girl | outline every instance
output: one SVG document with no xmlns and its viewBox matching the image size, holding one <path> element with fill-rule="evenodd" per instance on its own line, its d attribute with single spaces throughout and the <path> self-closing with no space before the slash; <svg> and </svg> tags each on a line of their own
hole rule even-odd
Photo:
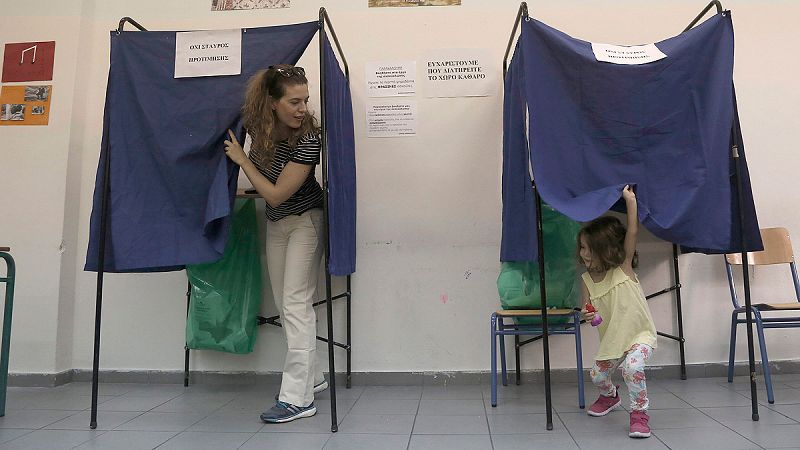
<svg viewBox="0 0 800 450">
<path fill-rule="evenodd" d="M 316 316 L 312 304 L 315 297 L 325 236 L 322 207 L 324 194 L 313 173 L 320 159 L 320 144 L 316 121 L 306 108 L 309 98 L 308 83 L 303 68 L 289 65 L 276 65 L 258 73 L 250 80 L 242 110 L 245 127 L 252 138 L 251 152 L 247 156 L 231 130 L 229 140 L 225 140 L 225 151 L 228 157 L 241 168 L 256 190 L 266 201 L 267 228 L 266 251 L 269 276 L 277 308 L 281 315 L 288 346 L 280 389 L 275 406 L 261 414 L 261 420 L 270 423 L 281 423 L 315 415 L 314 394 L 328 388 L 320 366 L 315 360 L 316 340 Z"/>
<path fill-rule="evenodd" d="M 625 186 L 622 193 L 627 209 L 627 232 L 616 217 L 601 217 L 585 225 L 578 235 L 578 260 L 588 271 L 582 275 L 583 285 L 582 294 L 583 312 L 588 320 L 594 319 L 595 313 L 587 313 L 585 304 L 592 304 L 604 321 L 598 326 L 600 345 L 595 363 L 590 373 L 593 383 L 599 388 L 601 396 L 586 412 L 592 416 L 602 416 L 619 407 L 621 403 L 617 388 L 611 381 L 612 372 L 621 366 L 624 380 L 629 390 L 630 404 L 630 437 L 650 437 L 647 410 L 649 405 L 646 388 L 644 371 L 645 363 L 656 346 L 656 330 L 641 287 L 633 269 L 636 264 L 635 248 L 638 225 L 636 197 L 630 186 Z"/>
</svg>

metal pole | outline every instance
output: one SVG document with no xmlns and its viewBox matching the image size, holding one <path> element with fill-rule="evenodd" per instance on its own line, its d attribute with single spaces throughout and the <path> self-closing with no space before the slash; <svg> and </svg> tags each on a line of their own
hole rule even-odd
<svg viewBox="0 0 800 450">
<path fill-rule="evenodd" d="M 545 282 L 545 257 L 543 243 L 542 216 L 542 201 L 534 182 L 534 186 L 536 202 L 537 228 L 538 258 L 540 286 L 541 305 L 543 352 L 545 387 L 546 413 L 546 430 L 553 430 L 551 391 L 549 347 L 549 339 L 547 311 L 547 304 Z M 533 173 L 533 168 L 531 165 L 531 170 Z"/>
<path fill-rule="evenodd" d="M 678 258 L 679 253 L 677 244 L 673 244 L 673 270 L 675 286 L 678 333 L 678 337 L 681 367 L 681 379 L 686 380 L 685 345 L 685 340 L 683 330 L 682 308 L 680 275 Z"/>
<path fill-rule="evenodd" d="M 102 304 L 104 275 L 105 249 L 107 230 L 108 209 L 110 189 L 110 182 L 111 154 L 109 145 L 106 150 L 106 157 L 103 168 L 104 175 L 101 206 L 100 229 L 100 236 L 97 267 L 96 296 L 94 343 L 92 375 L 90 429 L 97 429 L 97 410 L 99 375 L 100 339 L 102 312 Z M 119 22 L 117 33 L 123 31 L 124 23 L 130 23 L 141 31 L 148 31 L 130 17 L 123 17 Z"/>
<path fill-rule="evenodd" d="M 504 55 L 503 66 L 503 72 L 504 78 L 507 71 L 508 61 L 508 57 L 510 53 L 516 32 L 522 18 L 528 19 L 528 11 L 526 2 L 521 2 L 517 15 L 515 19 L 514 24 L 511 35 L 509 39 L 506 51 Z"/>
<path fill-rule="evenodd" d="M 715 6 L 717 13 L 720 13 L 724 10 L 719 0 L 713 0 L 703 9 L 683 31 L 687 31 L 697 24 L 702 17 L 710 10 L 712 6 Z"/>
<path fill-rule="evenodd" d="M 347 390 L 351 388 L 352 375 L 351 368 L 352 342 L 351 339 L 351 322 L 352 324 L 351 315 L 351 276 L 347 274 L 346 281 L 346 287 L 347 291 L 346 302 L 346 359 L 347 366 L 346 385 Z"/>
<path fill-rule="evenodd" d="M 187 343 L 185 343 L 185 350 L 184 373 L 184 387 L 189 387 L 189 376 L 190 354 L 190 350 Z M 186 297 L 187 305 L 186 309 L 187 313 L 187 323 L 190 308 L 191 294 L 192 285 L 190 280 L 188 280 L 188 271 L 187 274 L 187 288 Z"/>
<path fill-rule="evenodd" d="M 735 89 L 732 89 L 733 112 L 734 114 L 732 128 L 732 142 L 731 151 L 735 167 L 736 193 L 739 212 L 740 240 L 745 301 L 745 308 L 750 380 L 751 402 L 752 420 L 758 422 L 759 418 L 756 385 L 755 361 L 753 341 L 752 318 L 752 308 L 749 275 L 749 267 L 746 248 L 745 229 L 744 206 L 740 156 L 739 152 L 740 144 L 743 148 L 740 124 L 738 118 L 738 109 L 735 94 Z"/>
<path fill-rule="evenodd" d="M 543 241 L 541 211 L 541 199 L 535 184 L 535 176 L 533 176 L 533 181 L 532 185 L 535 195 L 537 221 L 536 228 L 537 240 L 539 255 L 539 269 L 541 304 L 542 332 L 545 385 L 546 421 L 546 426 L 547 430 L 553 430 L 551 391 L 550 386 L 549 335 L 548 330 L 544 264 L 545 260 L 543 245 Z M 504 57 L 503 64 L 503 73 L 505 77 L 508 65 L 508 58 L 517 29 L 522 19 L 527 20 L 529 16 L 526 2 L 521 2 Z M 519 358 L 517 361 L 517 369 L 519 374 Z M 531 164 L 531 174 L 535 173 Z M 519 351 L 519 346 L 515 344 L 515 349 Z M 516 380 L 519 384 L 519 375 Z"/>
<path fill-rule="evenodd" d="M 110 188 L 110 162 L 111 158 L 110 149 L 110 145 L 106 147 L 106 156 L 103 169 L 104 175 L 101 206 L 100 231 L 100 236 L 97 269 L 95 321 L 91 397 L 90 429 L 96 429 L 97 425 L 97 411 L 99 371 L 101 321 L 103 290 L 105 251 L 107 228 L 108 208 Z"/>
<path fill-rule="evenodd" d="M 326 12 L 324 8 L 319 9 L 319 38 L 320 78 L 321 140 L 321 149 L 323 190 L 324 194 L 323 201 L 324 205 L 323 212 L 327 236 L 324 255 L 325 259 L 324 264 L 326 287 L 326 306 L 328 346 L 329 381 L 331 400 L 331 432 L 338 432 L 338 427 L 336 399 L 335 364 L 333 326 L 331 277 L 328 269 L 328 265 L 330 253 L 329 218 L 328 210 L 329 206 L 329 196 L 327 171 L 328 167 L 327 160 L 327 132 L 325 116 L 326 112 L 326 103 L 325 99 L 326 89 L 325 77 L 326 73 L 325 66 L 325 22 Z"/>
</svg>

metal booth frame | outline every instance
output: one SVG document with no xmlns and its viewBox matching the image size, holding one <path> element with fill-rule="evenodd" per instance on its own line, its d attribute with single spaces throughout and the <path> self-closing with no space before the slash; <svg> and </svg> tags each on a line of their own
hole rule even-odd
<svg viewBox="0 0 800 450">
<path fill-rule="evenodd" d="M 541 302 L 542 335 L 522 341 L 515 334 L 516 384 L 520 384 L 521 371 L 520 362 L 520 348 L 526 344 L 541 339 L 543 343 L 544 372 L 547 430 L 553 430 L 549 347 L 547 313 L 547 302 L 545 284 L 543 238 L 541 213 L 542 201 L 536 185 L 534 167 L 530 164 L 530 169 L 535 200 L 536 214 L 536 239 L 539 251 L 539 279 Z M 685 343 L 683 327 L 680 274 L 678 261 L 679 251 L 678 245 L 672 243 L 672 268 L 673 284 L 665 289 L 646 296 L 646 300 L 674 291 L 675 293 L 678 336 L 658 331 L 658 335 L 679 342 L 681 370 L 681 379 L 686 380 Z M 756 377 L 754 356 L 751 303 L 749 276 L 746 263 L 743 268 L 746 315 L 752 416 L 753 421 L 759 421 L 755 379 Z M 731 130 L 732 142 L 730 152 L 735 164 L 736 196 L 738 203 L 740 229 L 744 230 L 744 201 L 742 197 L 741 166 L 738 149 L 742 144 L 741 131 L 737 113 L 734 108 L 734 117 Z M 521 2 L 508 43 L 503 61 L 503 71 L 504 79 L 507 72 L 509 56 L 520 22 L 530 20 L 527 2 Z M 715 6 L 717 13 L 723 13 L 723 7 L 719 0 L 712 0 L 691 22 L 683 31 L 687 31 L 693 27 Z M 742 249 L 746 249 L 744 232 L 742 231 L 740 244 Z M 741 251 L 742 260 L 746 261 L 746 251 Z"/>
<path fill-rule="evenodd" d="M 317 336 L 317 340 L 327 343 L 328 353 L 329 384 L 331 405 L 331 432 L 338 432 L 338 426 L 336 402 L 335 347 L 346 350 L 346 388 L 351 388 L 351 308 L 352 293 L 351 286 L 351 275 L 346 276 L 346 290 L 336 295 L 332 293 L 332 278 L 328 270 L 330 251 L 330 239 L 327 239 L 324 254 L 326 294 L 325 299 L 314 302 L 313 307 L 325 304 L 327 309 L 327 337 Z M 105 250 L 110 184 L 110 170 L 111 158 L 108 154 L 103 167 L 104 176 L 101 206 L 101 216 L 96 294 L 94 345 L 92 376 L 90 428 L 96 430 L 99 376 L 100 334 L 101 329 Z M 323 206 L 323 217 L 327 225 L 329 217 L 328 158 L 325 114 L 326 110 L 325 96 L 326 92 L 324 54 L 324 45 L 327 38 L 326 28 L 329 30 L 344 69 L 345 76 L 349 83 L 349 68 L 327 11 L 323 7 L 319 9 L 318 31 L 320 69 L 320 109 L 322 188 L 324 193 Z M 346 298 L 346 336 L 344 344 L 334 340 L 332 301 L 340 298 Z M 125 23 L 129 23 L 140 31 L 149 31 L 130 17 L 123 17 L 119 22 L 117 32 L 123 31 Z M 190 350 L 185 346 L 184 377 L 184 386 L 189 386 L 189 364 Z M 280 327 L 279 315 L 268 317 L 258 317 L 258 325 L 267 324 Z M 187 292 L 187 314 L 190 300 L 191 283 Z"/>
</svg>

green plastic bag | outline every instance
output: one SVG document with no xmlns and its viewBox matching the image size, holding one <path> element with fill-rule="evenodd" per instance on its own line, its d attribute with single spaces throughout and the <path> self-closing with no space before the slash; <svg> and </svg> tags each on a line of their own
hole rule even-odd
<svg viewBox="0 0 800 450">
<path fill-rule="evenodd" d="M 577 306 L 580 300 L 580 290 L 577 277 L 577 267 L 575 255 L 577 235 L 581 225 L 559 213 L 547 204 L 542 204 L 542 212 L 545 265 L 545 284 L 548 309 L 571 309 Z M 497 280 L 498 291 L 503 309 L 541 309 L 541 301 L 538 262 L 504 262 Z M 541 319 L 533 317 L 515 318 L 517 325 L 541 325 Z M 549 323 L 566 323 L 569 318 L 548 318 Z"/>
<path fill-rule="evenodd" d="M 192 288 L 186 328 L 186 341 L 189 349 L 208 349 L 240 354 L 252 353 L 256 339 L 257 320 L 261 306 L 262 276 L 259 235 L 254 199 L 237 199 L 234 208 L 231 230 L 223 258 L 213 263 L 187 266 L 187 272 Z"/>
</svg>

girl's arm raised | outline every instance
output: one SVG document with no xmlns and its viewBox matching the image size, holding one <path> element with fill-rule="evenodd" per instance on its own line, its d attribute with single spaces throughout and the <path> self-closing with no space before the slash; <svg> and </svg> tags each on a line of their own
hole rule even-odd
<svg viewBox="0 0 800 450">
<path fill-rule="evenodd" d="M 637 202 L 635 194 L 630 186 L 626 185 L 622 191 L 622 195 L 625 201 L 627 210 L 627 229 L 624 241 L 625 259 L 623 266 L 628 271 L 632 272 L 632 263 L 634 256 L 638 231 L 638 219 Z"/>
</svg>

